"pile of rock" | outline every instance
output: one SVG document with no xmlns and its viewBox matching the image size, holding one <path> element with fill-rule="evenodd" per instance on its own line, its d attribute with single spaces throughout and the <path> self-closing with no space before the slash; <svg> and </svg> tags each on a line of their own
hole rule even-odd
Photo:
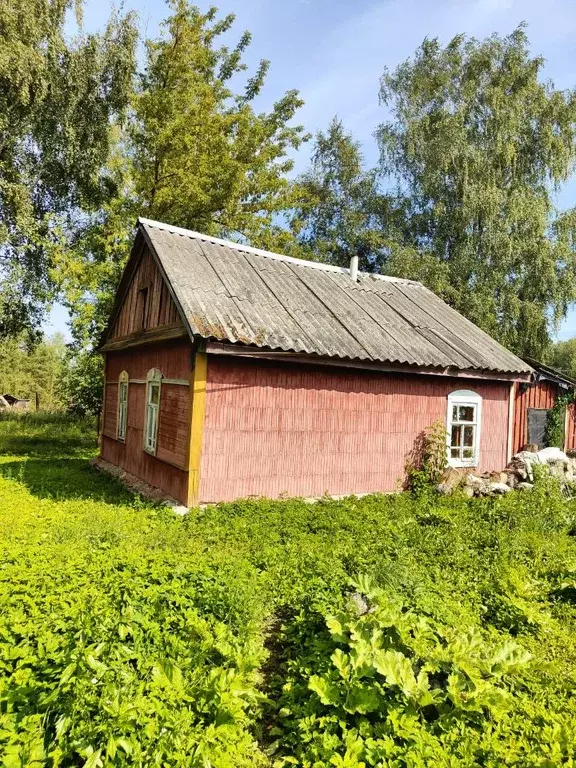
<svg viewBox="0 0 576 768">
<path fill-rule="evenodd" d="M 485 473 L 481 475 L 467 474 L 459 470 L 451 469 L 446 471 L 437 489 L 440 493 L 447 494 L 459 490 L 469 497 L 476 496 L 488 496 L 508 493 L 512 490 L 529 490 L 533 488 L 534 482 L 535 466 L 539 466 L 546 472 L 559 478 L 565 486 L 576 482 L 576 455 L 568 455 L 558 448 L 551 447 L 540 450 L 532 450 L 530 445 L 527 448 L 513 456 L 506 468 L 500 472 Z"/>
</svg>

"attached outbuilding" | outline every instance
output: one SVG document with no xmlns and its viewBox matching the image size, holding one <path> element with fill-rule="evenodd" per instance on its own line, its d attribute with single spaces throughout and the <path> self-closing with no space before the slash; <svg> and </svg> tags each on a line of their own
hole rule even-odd
<svg viewBox="0 0 576 768">
<path fill-rule="evenodd" d="M 439 420 L 446 425 L 448 461 L 454 466 L 481 471 L 502 469 L 513 451 L 515 394 L 520 386 L 531 383 L 533 367 L 510 352 L 419 283 L 347 269 L 283 256 L 141 218 L 133 247 L 100 348 L 106 359 L 101 457 L 187 505 L 253 496 L 279 497 L 283 495 L 313 497 L 397 490 L 403 483 L 406 458 L 425 429 Z"/>
<path fill-rule="evenodd" d="M 526 358 L 525 361 L 534 369 L 529 381 L 520 383 L 515 388 L 515 405 L 513 447 L 514 454 L 527 446 L 537 446 L 540 450 L 548 445 L 548 427 L 551 410 L 560 405 L 562 412 L 560 416 L 564 426 L 564 446 L 558 445 L 565 450 L 576 450 L 576 409 L 573 401 L 576 388 L 576 380 L 536 360 Z"/>
</svg>

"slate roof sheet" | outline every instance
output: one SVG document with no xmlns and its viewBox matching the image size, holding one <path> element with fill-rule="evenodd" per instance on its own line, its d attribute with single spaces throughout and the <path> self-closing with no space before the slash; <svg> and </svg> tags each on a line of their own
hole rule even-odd
<svg viewBox="0 0 576 768">
<path fill-rule="evenodd" d="M 530 372 L 531 366 L 513 354 L 419 283 L 411 281 L 359 272 L 357 282 L 352 281 L 348 269 L 285 257 L 141 218 L 139 226 L 161 265 L 170 284 L 192 334 L 206 338 L 267 348 L 343 359 L 434 368 L 519 373 Z"/>
</svg>

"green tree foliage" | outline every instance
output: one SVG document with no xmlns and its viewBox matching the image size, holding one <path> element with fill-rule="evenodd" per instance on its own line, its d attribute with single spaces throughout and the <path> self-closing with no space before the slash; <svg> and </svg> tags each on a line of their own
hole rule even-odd
<svg viewBox="0 0 576 768">
<path fill-rule="evenodd" d="M 109 152 L 111 121 L 121 119 L 128 102 L 134 66 L 135 30 L 133 17 L 113 17 L 102 34 L 83 36 L 69 42 L 64 31 L 68 12 L 75 9 L 80 18 L 81 2 L 70 0 L 35 0 L 31 2 L 4 2 L 0 4 L 0 273 L 2 280 L 0 291 L 0 337 L 17 333 L 24 328 L 35 329 L 51 292 L 50 268 L 61 244 L 61 229 L 82 212 L 99 206 L 113 193 L 114 181 L 105 169 Z"/>
<path fill-rule="evenodd" d="M 62 334 L 55 334 L 54 336 L 29 348 L 25 336 L 4 340 L 0 346 L 0 394 L 8 393 L 18 397 L 30 399 L 34 409 L 37 395 L 41 410 L 56 410 L 62 407 L 62 383 L 65 376 L 67 349 Z"/>
<path fill-rule="evenodd" d="M 353 254 L 359 256 L 359 268 L 369 271 L 396 274 L 403 277 L 415 275 L 433 290 L 440 293 L 445 287 L 448 276 L 433 255 L 418 249 L 411 236 L 409 212 L 409 201 L 384 188 L 380 169 L 366 167 L 360 145 L 337 118 L 333 118 L 326 132 L 319 132 L 315 138 L 310 167 L 294 183 L 294 206 L 288 217 L 290 228 L 296 239 L 289 247 L 292 254 L 347 267 Z"/>
<path fill-rule="evenodd" d="M 242 86 L 239 81 L 233 87 L 231 81 L 247 69 L 241 58 L 251 41 L 250 33 L 244 32 L 234 49 L 217 43 L 219 38 L 230 30 L 235 18 L 231 13 L 219 20 L 214 6 L 205 15 L 185 0 L 173 0 L 173 14 L 165 24 L 163 36 L 147 43 L 147 66 L 141 77 L 135 100 L 135 119 L 130 131 L 134 165 L 135 191 L 139 208 L 175 224 L 213 234 L 240 235 L 260 243 L 272 226 L 274 214 L 286 208 L 289 185 L 286 175 L 293 165 L 286 152 L 299 146 L 302 140 L 302 128 L 288 125 L 302 102 L 295 91 L 290 91 L 278 100 L 269 112 L 257 114 L 251 104 L 261 92 L 270 63 L 262 60 L 257 70 Z"/>
<path fill-rule="evenodd" d="M 229 33 L 235 19 L 232 13 L 219 19 L 214 6 L 204 13 L 186 0 L 171 0 L 172 12 L 157 39 L 146 41 L 146 64 L 136 81 L 131 118 L 118 138 L 117 152 L 110 163 L 121 182 L 119 194 L 91 222 L 60 262 L 64 291 L 73 316 L 74 334 L 84 344 L 95 339 L 105 323 L 118 279 L 127 258 L 135 218 L 140 215 L 220 236 L 242 237 L 261 247 L 282 247 L 291 236 L 277 224 L 276 215 L 290 206 L 292 190 L 286 175 L 294 163 L 288 154 L 305 140 L 302 128 L 290 123 L 302 102 L 295 91 L 286 92 L 269 111 L 256 112 L 253 102 L 263 89 L 269 64 L 263 60 L 254 74 L 241 83 L 246 64 L 241 60 L 251 38 L 246 31 L 232 49 L 220 43 L 222 36 Z M 85 302 L 88 292 L 94 301 Z"/>
<path fill-rule="evenodd" d="M 553 367 L 571 377 L 576 378 L 576 337 L 568 340 L 555 343 L 551 350 L 550 359 L 550 363 Z"/>
<path fill-rule="evenodd" d="M 101 355 L 95 354 L 88 350 L 73 348 L 66 355 L 66 368 L 61 391 L 64 404 L 69 413 L 82 416 L 100 414 L 102 407 L 104 372 L 103 359 Z"/>
<path fill-rule="evenodd" d="M 516 352 L 539 356 L 549 343 L 549 328 L 564 316 L 569 302 L 576 297 L 576 263 L 572 247 L 574 213 L 555 214 L 552 195 L 570 175 L 575 157 L 576 97 L 572 91 L 561 92 L 540 77 L 544 59 L 531 56 L 523 26 L 507 37 L 492 36 L 483 41 L 457 36 L 443 49 L 437 40 L 425 40 L 413 57 L 391 72 L 385 70 L 381 85 L 381 100 L 391 108 L 392 119 L 378 128 L 382 170 L 397 180 L 407 213 L 404 242 L 419 249 L 424 258 L 390 262 L 390 271 L 432 282 L 447 301 Z"/>
<path fill-rule="evenodd" d="M 361 268 L 370 269 L 386 258 L 390 239 L 382 224 L 383 219 L 389 211 L 387 198 L 381 194 L 378 185 L 378 173 L 373 169 L 366 171 L 359 143 L 345 129 L 340 119 L 333 118 L 326 132 L 319 132 L 315 138 L 310 168 L 298 178 L 295 186 L 296 194 L 295 208 L 290 223 L 292 229 L 297 235 L 299 244 L 320 260 L 342 266 L 348 266 L 351 256 L 358 254 Z"/>
</svg>

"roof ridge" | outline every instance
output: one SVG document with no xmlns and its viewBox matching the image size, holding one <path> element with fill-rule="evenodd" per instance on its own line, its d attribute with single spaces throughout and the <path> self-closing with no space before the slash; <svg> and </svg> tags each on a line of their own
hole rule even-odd
<svg viewBox="0 0 576 768">
<path fill-rule="evenodd" d="M 350 274 L 350 269 L 320 262 L 312 261 L 289 256 L 242 244 L 168 224 L 143 217 L 138 217 L 138 223 L 184 236 L 210 242 L 217 245 L 223 245 L 238 251 L 258 255 L 276 260 L 321 270 L 345 274 Z M 420 282 L 398 277 L 359 271 L 357 275 L 365 277 L 372 277 L 383 281 L 411 285 L 423 286 Z"/>
</svg>

